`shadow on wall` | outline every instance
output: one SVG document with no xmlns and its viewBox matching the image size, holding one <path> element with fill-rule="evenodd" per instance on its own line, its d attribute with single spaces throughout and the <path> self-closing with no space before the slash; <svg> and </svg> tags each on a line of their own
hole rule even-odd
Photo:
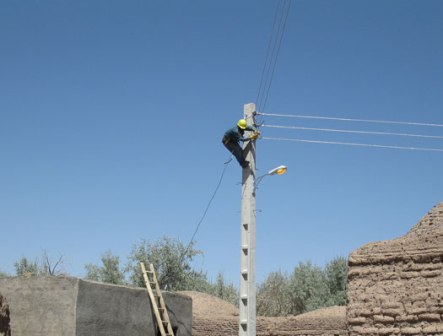
<svg viewBox="0 0 443 336">
<path fill-rule="evenodd" d="M 10 314 L 9 307 L 4 297 L 0 294 L 0 336 L 11 336 L 10 321 Z"/>
</svg>

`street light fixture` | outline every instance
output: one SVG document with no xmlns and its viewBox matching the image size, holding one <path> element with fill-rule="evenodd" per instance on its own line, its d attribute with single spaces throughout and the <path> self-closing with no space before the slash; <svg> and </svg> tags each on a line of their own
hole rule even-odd
<svg viewBox="0 0 443 336">
<path fill-rule="evenodd" d="M 283 165 L 280 165 L 280 166 L 273 169 L 268 172 L 267 175 L 282 175 L 287 171 L 287 167 Z"/>
<path fill-rule="evenodd" d="M 256 190 L 258 186 L 258 185 L 262 180 L 264 177 L 268 176 L 277 175 L 281 175 L 285 174 L 287 170 L 287 166 L 281 165 L 269 171 L 265 174 L 256 178 L 256 180 L 254 184 L 254 190 Z"/>
</svg>

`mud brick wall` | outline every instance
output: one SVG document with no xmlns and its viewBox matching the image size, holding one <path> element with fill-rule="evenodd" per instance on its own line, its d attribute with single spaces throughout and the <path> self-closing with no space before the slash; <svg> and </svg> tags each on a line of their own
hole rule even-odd
<svg viewBox="0 0 443 336">
<path fill-rule="evenodd" d="M 10 321 L 10 315 L 9 306 L 7 303 L 5 298 L 0 294 L 0 336 L 11 336 Z"/>
<path fill-rule="evenodd" d="M 303 315 L 290 317 L 258 317 L 256 331 L 257 336 L 347 336 L 344 306 L 343 309 L 339 314 L 331 317 L 325 321 L 321 317 L 313 319 L 304 317 Z M 193 320 L 192 336 L 238 336 L 238 318 L 233 317 L 219 318 L 214 319 L 199 317 Z"/>
<path fill-rule="evenodd" d="M 389 241 L 367 244 L 349 255 L 347 323 L 350 336 L 363 335 L 423 335 L 432 336 L 443 335 L 443 202 L 433 208 L 409 233 L 402 237 Z"/>
<path fill-rule="evenodd" d="M 257 317 L 256 330 L 257 336 L 341 336 L 347 335 L 346 318 L 346 307 L 330 307 L 321 309 L 297 316 L 277 317 Z M 237 307 L 230 303 L 208 294 L 190 291 L 180 292 L 193 300 L 193 308 L 192 313 L 193 317 L 192 330 L 192 336 L 237 336 L 239 329 L 239 312 Z"/>
</svg>

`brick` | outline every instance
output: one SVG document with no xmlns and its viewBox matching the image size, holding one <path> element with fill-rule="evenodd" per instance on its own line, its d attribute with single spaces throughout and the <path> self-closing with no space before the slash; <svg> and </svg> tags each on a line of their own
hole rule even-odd
<svg viewBox="0 0 443 336">
<path fill-rule="evenodd" d="M 363 327 L 359 326 L 357 327 L 352 327 L 350 328 L 351 334 L 354 333 L 357 335 L 378 335 L 379 328 L 369 327 Z"/>
<path fill-rule="evenodd" d="M 442 270 L 443 268 L 443 264 L 440 262 L 436 263 L 427 264 L 424 268 L 426 270 Z"/>
<path fill-rule="evenodd" d="M 348 318 L 347 320 L 348 324 L 353 325 L 360 325 L 365 323 L 366 322 L 366 318 L 362 317 L 357 317 L 353 318 Z"/>
<path fill-rule="evenodd" d="M 427 334 L 432 334 L 441 335 L 443 332 L 443 324 L 439 323 L 440 324 L 434 324 L 427 326 L 426 325 L 423 329 L 423 332 Z"/>
<path fill-rule="evenodd" d="M 396 320 L 394 318 L 390 316 L 379 315 L 375 315 L 373 316 L 374 322 L 379 323 L 385 324 L 388 323 L 392 323 Z"/>
<path fill-rule="evenodd" d="M 441 321 L 440 316 L 440 314 L 425 313 L 423 314 L 418 315 L 418 318 L 421 320 L 431 322 Z"/>
<path fill-rule="evenodd" d="M 358 315 L 368 317 L 373 315 L 374 314 L 370 311 L 372 310 L 366 309 L 362 309 L 360 310 Z"/>
<path fill-rule="evenodd" d="M 423 271 L 422 270 L 421 275 L 426 278 L 430 278 L 437 277 L 442 275 L 442 271 L 440 270 L 436 270 L 432 271 Z"/>
<path fill-rule="evenodd" d="M 423 314 L 427 312 L 427 308 L 425 307 L 421 307 L 423 308 L 413 308 L 409 310 L 408 309 L 408 313 L 415 315 Z"/>
<path fill-rule="evenodd" d="M 412 271 L 413 272 L 403 272 L 400 274 L 400 278 L 402 279 L 406 279 L 417 278 L 421 276 L 420 272 L 416 272 Z"/>
<path fill-rule="evenodd" d="M 419 327 L 404 327 L 400 328 L 401 335 L 421 335 L 422 333 L 422 329 Z"/>
<path fill-rule="evenodd" d="M 383 314 L 389 316 L 395 317 L 404 314 L 404 310 L 401 308 L 397 308 L 399 309 L 383 309 Z"/>
<path fill-rule="evenodd" d="M 382 308 L 386 308 L 390 309 L 390 308 L 394 309 L 398 309 L 402 307 L 402 304 L 400 302 L 392 301 L 392 298 L 389 298 L 389 299 L 383 302 L 381 306 Z"/>
<path fill-rule="evenodd" d="M 396 272 L 388 272 L 380 274 L 381 278 L 381 280 L 393 280 L 398 278 L 398 276 Z"/>
<path fill-rule="evenodd" d="M 400 328 L 396 327 L 392 327 L 388 328 L 378 328 L 378 330 L 377 331 L 379 335 L 392 335 L 399 334 L 400 332 Z"/>
<path fill-rule="evenodd" d="M 402 322 L 406 322 L 411 323 L 418 321 L 418 316 L 414 315 L 403 315 L 395 318 L 396 321 L 400 323 Z"/>
<path fill-rule="evenodd" d="M 372 309 L 372 313 L 375 315 L 376 314 L 378 315 L 382 313 L 382 308 L 380 307 L 375 307 Z"/>
</svg>

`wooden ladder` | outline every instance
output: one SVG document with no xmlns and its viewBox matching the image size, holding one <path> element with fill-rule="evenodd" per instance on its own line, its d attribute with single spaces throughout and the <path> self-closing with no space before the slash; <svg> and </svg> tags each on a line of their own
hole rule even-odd
<svg viewBox="0 0 443 336">
<path fill-rule="evenodd" d="M 158 283 L 153 264 L 149 264 L 149 270 L 146 270 L 145 266 L 142 261 L 140 264 L 146 286 L 150 299 L 152 307 L 154 311 L 159 329 L 162 336 L 174 336 L 172 327 L 164 300 L 160 289 Z"/>
</svg>

